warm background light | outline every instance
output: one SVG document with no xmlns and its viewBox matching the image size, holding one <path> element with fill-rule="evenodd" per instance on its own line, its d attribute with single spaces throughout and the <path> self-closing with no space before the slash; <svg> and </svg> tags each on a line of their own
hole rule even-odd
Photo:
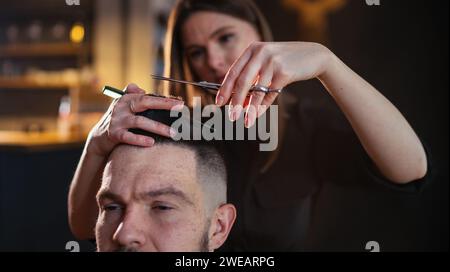
<svg viewBox="0 0 450 272">
<path fill-rule="evenodd" d="M 76 24 L 74 25 L 73 25 L 71 30 L 70 33 L 70 40 L 74 43 L 80 43 L 84 40 L 85 30 L 83 25 L 81 24 Z"/>
</svg>

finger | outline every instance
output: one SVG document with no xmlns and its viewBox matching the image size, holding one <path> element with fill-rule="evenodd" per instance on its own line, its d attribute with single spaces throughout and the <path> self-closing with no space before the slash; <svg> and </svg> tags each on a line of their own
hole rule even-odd
<svg viewBox="0 0 450 272">
<path fill-rule="evenodd" d="M 218 106 L 222 106 L 226 104 L 229 100 L 232 94 L 233 89 L 236 80 L 245 66 L 251 58 L 252 54 L 250 47 L 244 51 L 244 52 L 233 64 L 227 73 L 221 87 L 216 96 L 216 103 Z"/>
<path fill-rule="evenodd" d="M 140 135 L 132 133 L 127 130 L 122 130 L 118 136 L 118 138 L 119 142 L 132 145 L 147 147 L 149 147 L 153 146 L 155 142 L 153 138 L 149 136 Z"/>
<path fill-rule="evenodd" d="M 267 109 L 273 104 L 277 97 L 278 97 L 279 93 L 273 92 L 267 94 L 266 95 L 263 100 L 257 114 L 258 118 L 263 114 L 264 114 Z M 285 87 L 284 83 L 280 79 L 275 76 L 273 77 L 270 88 L 273 89 L 281 89 Z"/>
<path fill-rule="evenodd" d="M 258 108 L 257 114 L 257 118 L 261 117 L 274 102 L 278 96 L 280 94 L 276 93 L 268 93 L 264 98 L 261 104 Z"/>
<path fill-rule="evenodd" d="M 131 83 L 129 84 L 128 84 L 126 88 L 124 90 L 125 93 L 130 94 L 134 93 L 135 94 L 143 94 L 146 92 L 143 89 L 139 88 L 137 84 Z"/>
<path fill-rule="evenodd" d="M 106 112 L 104 113 L 111 113 L 118 103 L 119 103 L 120 99 L 121 98 L 117 98 L 113 100 L 109 106 Z"/>
<path fill-rule="evenodd" d="M 140 129 L 160 135 L 171 138 L 171 137 L 175 137 L 176 133 L 176 131 L 169 126 L 166 125 L 162 123 L 149 119 L 149 118 L 137 115 L 133 115 L 135 116 L 130 116 L 125 119 L 124 127 L 127 128 L 133 128 Z"/>
<path fill-rule="evenodd" d="M 130 95 L 129 106 L 131 112 L 134 113 L 142 112 L 149 109 L 174 110 L 180 110 L 184 106 L 184 102 L 176 99 L 157 97 L 146 95 Z"/>
<path fill-rule="evenodd" d="M 254 56 L 256 57 L 251 58 L 245 67 L 238 79 L 236 80 L 234 88 L 234 92 L 231 99 L 232 112 L 232 116 L 231 120 L 233 121 L 239 118 L 240 114 L 241 114 L 242 106 L 249 92 L 255 81 L 262 66 L 262 57 L 258 57 Z"/>
<path fill-rule="evenodd" d="M 250 103 L 246 113 L 245 120 L 245 124 L 247 128 L 251 127 L 255 122 L 258 116 L 258 112 L 260 111 L 260 106 L 266 95 L 266 94 L 262 92 L 258 92 L 254 91 L 250 98 Z M 257 84 L 265 87 L 269 87 L 272 79 L 273 73 L 273 66 L 267 63 L 260 72 L 259 78 Z"/>
</svg>

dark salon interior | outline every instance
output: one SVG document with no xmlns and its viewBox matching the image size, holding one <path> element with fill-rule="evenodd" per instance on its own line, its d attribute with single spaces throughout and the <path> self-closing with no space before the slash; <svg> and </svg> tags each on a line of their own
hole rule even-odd
<svg viewBox="0 0 450 272">
<path fill-rule="evenodd" d="M 72 250 L 70 242 L 76 241 L 80 251 L 95 252 L 94 242 L 77 240 L 69 227 L 67 205 L 69 188 L 89 131 L 100 119 L 112 100 L 102 94 L 102 86 L 107 85 L 122 89 L 131 81 L 148 91 L 158 93 L 161 84 L 151 78 L 151 74 L 162 75 L 164 71 L 163 45 L 169 13 L 175 0 L 84 0 L 78 1 L 46 0 L 36 1 L 2 1 L 0 12 L 0 251 L 64 252 Z M 376 183 L 354 181 L 346 183 L 324 182 L 314 202 L 311 222 L 304 247 L 306 251 L 348 251 L 367 252 L 369 241 L 376 241 L 382 252 L 448 251 L 449 182 L 448 159 L 448 69 L 448 1 L 381 1 L 380 5 L 368 5 L 365 0 L 286 0 L 282 1 L 256 0 L 258 6 L 266 17 L 277 41 L 307 41 L 320 43 L 328 47 L 350 67 L 376 87 L 396 106 L 409 122 L 429 152 L 433 172 L 427 183 L 417 192 L 398 191 Z M 334 102 L 318 80 L 308 80 L 289 87 L 300 91 L 299 100 Z"/>
</svg>

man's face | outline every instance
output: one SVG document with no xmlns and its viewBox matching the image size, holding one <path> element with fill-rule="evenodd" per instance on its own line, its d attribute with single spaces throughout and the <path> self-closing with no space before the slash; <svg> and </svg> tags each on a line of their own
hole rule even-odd
<svg viewBox="0 0 450 272">
<path fill-rule="evenodd" d="M 172 145 L 156 145 L 150 148 L 139 148 L 127 146 L 120 146 L 115 149 L 105 169 L 102 184 L 98 194 L 99 215 L 96 226 L 96 237 L 99 251 L 114 251 L 118 250 L 141 251 L 208 251 L 208 237 L 209 221 L 207 217 L 202 189 L 196 173 L 196 163 L 194 152 L 186 148 Z"/>
</svg>

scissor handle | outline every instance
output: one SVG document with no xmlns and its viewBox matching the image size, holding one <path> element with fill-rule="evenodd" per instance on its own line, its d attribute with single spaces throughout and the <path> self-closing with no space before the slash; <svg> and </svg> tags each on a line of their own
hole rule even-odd
<svg viewBox="0 0 450 272">
<path fill-rule="evenodd" d="M 260 85 L 254 85 L 250 90 L 251 92 L 255 91 L 267 93 L 281 93 L 282 91 L 282 89 L 271 89 L 267 87 Z M 204 88 L 217 91 L 221 88 L 222 85 L 221 84 L 206 82 L 207 81 L 202 81 L 198 83 L 201 84 L 203 88 Z"/>
<path fill-rule="evenodd" d="M 262 92 L 267 94 L 268 93 L 281 93 L 282 91 L 282 89 L 271 89 L 267 87 L 260 85 L 255 85 L 249 90 L 253 91 L 257 91 Z"/>
</svg>

